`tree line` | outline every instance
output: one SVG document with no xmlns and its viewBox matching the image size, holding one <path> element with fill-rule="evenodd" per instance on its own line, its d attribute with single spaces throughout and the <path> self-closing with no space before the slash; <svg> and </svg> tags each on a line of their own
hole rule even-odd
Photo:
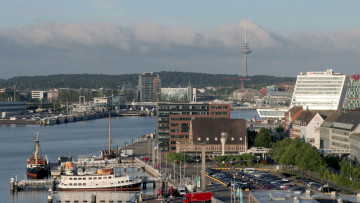
<svg viewBox="0 0 360 203">
<path fill-rule="evenodd" d="M 60 75 L 37 76 L 25 76 L 15 77 L 5 80 L 0 78 L 0 88 L 13 87 L 20 89 L 45 90 L 51 88 L 107 88 L 116 89 L 120 86 L 125 85 L 129 85 L 132 87 L 136 87 L 138 83 L 139 74 L 110 75 L 96 74 L 58 74 Z M 190 84 L 196 88 L 207 86 L 241 86 L 241 81 L 226 79 L 224 78 L 242 78 L 237 75 L 215 74 L 198 73 L 188 72 L 175 72 L 163 71 L 156 73 L 160 76 L 162 87 L 185 87 Z M 280 84 L 284 82 L 296 82 L 296 77 L 280 77 L 261 75 L 256 75 L 248 77 L 252 80 L 244 82 L 246 86 L 251 86 L 260 84 L 265 85 Z"/>
<path fill-rule="evenodd" d="M 269 155 L 273 158 L 275 162 L 282 164 L 284 169 L 290 173 L 294 174 L 294 169 L 297 168 L 297 172 L 302 178 L 305 171 L 309 171 L 312 173 L 316 174 L 325 181 L 333 182 L 335 184 L 344 187 L 359 190 L 360 188 L 360 166 L 357 164 L 351 164 L 351 162 L 343 158 L 335 157 L 329 155 L 324 157 L 322 153 L 318 152 L 317 148 L 313 146 L 309 143 L 304 142 L 298 138 L 292 139 L 287 138 L 276 142 L 269 151 Z"/>
</svg>

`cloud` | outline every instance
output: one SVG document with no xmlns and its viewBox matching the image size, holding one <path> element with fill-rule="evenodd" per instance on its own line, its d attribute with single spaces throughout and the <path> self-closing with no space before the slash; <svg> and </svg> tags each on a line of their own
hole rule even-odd
<svg viewBox="0 0 360 203">
<path fill-rule="evenodd" d="M 243 20 L 236 24 L 219 26 L 212 29 L 206 29 L 195 31 L 185 26 L 172 27 L 164 26 L 149 22 L 145 22 L 134 25 L 122 26 L 112 23 L 65 24 L 45 22 L 8 29 L 0 29 L 0 65 L 4 78 L 22 75 L 27 75 L 67 73 L 91 73 L 120 74 L 149 71 L 173 70 L 198 72 L 239 74 L 243 72 L 243 58 L 239 51 L 243 48 L 245 20 Z M 360 28 L 345 30 L 323 32 L 315 30 L 284 33 L 271 32 L 263 28 L 255 22 L 248 20 L 247 24 L 248 32 L 248 41 L 253 52 L 248 57 L 248 64 L 249 74 L 289 75 L 294 76 L 300 72 L 315 70 L 324 70 L 332 66 L 337 72 L 352 73 L 357 71 L 357 57 L 360 53 Z"/>
</svg>

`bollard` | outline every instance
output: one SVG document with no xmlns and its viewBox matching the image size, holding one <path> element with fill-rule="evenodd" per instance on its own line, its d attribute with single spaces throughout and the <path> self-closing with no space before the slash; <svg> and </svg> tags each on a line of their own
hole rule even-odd
<svg viewBox="0 0 360 203">
<path fill-rule="evenodd" d="M 140 191 L 139 198 L 139 202 L 142 202 L 142 191 Z"/>
<path fill-rule="evenodd" d="M 15 183 L 14 178 L 11 178 L 10 181 L 10 191 L 14 191 L 15 189 Z"/>
<path fill-rule="evenodd" d="M 53 201 L 53 197 L 52 196 L 48 196 L 48 203 L 52 203 Z"/>
<path fill-rule="evenodd" d="M 56 178 L 52 179 L 51 183 L 51 187 L 52 191 L 55 191 L 56 190 L 56 186 L 55 179 Z"/>
<path fill-rule="evenodd" d="M 91 203 L 96 203 L 96 195 L 92 195 L 91 198 Z"/>
</svg>

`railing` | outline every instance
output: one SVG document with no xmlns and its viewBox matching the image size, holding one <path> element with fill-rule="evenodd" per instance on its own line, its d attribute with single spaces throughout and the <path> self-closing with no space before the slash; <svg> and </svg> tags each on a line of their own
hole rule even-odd
<svg viewBox="0 0 360 203">
<path fill-rule="evenodd" d="M 135 160 L 140 163 L 144 165 L 146 169 L 152 172 L 158 176 L 159 177 L 161 177 L 161 174 L 159 170 L 155 169 L 151 166 L 149 165 L 145 162 L 136 157 L 135 156 Z"/>
<path fill-rule="evenodd" d="M 40 186 L 51 185 L 51 181 L 53 181 L 49 179 L 47 180 L 24 180 L 17 182 L 17 186 L 19 187 L 32 186 Z"/>
<path fill-rule="evenodd" d="M 260 147 L 253 147 L 251 148 L 246 152 L 251 153 L 249 152 L 254 153 L 268 153 L 269 149 L 268 148 Z"/>
<path fill-rule="evenodd" d="M 318 151 L 322 153 L 329 154 L 350 154 L 350 149 L 319 149 Z"/>
</svg>

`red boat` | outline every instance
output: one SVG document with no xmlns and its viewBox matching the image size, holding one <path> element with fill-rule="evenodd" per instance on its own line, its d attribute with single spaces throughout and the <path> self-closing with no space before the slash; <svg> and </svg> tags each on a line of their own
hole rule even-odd
<svg viewBox="0 0 360 203">
<path fill-rule="evenodd" d="M 48 176 L 49 172 L 49 168 L 47 163 L 43 157 L 39 155 L 39 150 L 40 148 L 39 143 L 38 134 L 37 132 L 36 140 L 34 140 L 36 144 L 35 147 L 35 151 L 33 155 L 29 157 L 29 158 L 27 161 L 27 168 L 26 173 L 28 177 L 36 179 L 40 179 Z"/>
</svg>

